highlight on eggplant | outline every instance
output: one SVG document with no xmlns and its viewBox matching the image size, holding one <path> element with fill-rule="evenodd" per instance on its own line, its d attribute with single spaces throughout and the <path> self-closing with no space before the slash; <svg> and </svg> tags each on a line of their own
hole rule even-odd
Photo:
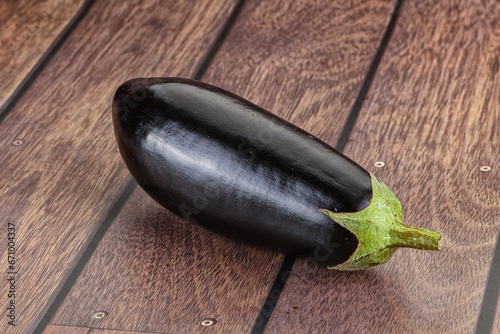
<svg viewBox="0 0 500 334">
<path fill-rule="evenodd" d="M 248 243 L 258 244 L 287 253 L 293 252 L 337 270 L 355 270 L 367 268 L 387 262 L 397 248 L 406 247 L 429 250 L 440 250 L 442 241 L 439 233 L 403 224 L 402 208 L 400 202 L 386 185 L 356 163 L 317 138 L 245 99 L 219 88 L 194 80 L 178 78 L 139 78 L 127 81 L 117 89 L 113 102 L 113 123 L 119 150 L 128 169 L 139 185 L 156 201 L 168 210 L 190 222 L 219 235 Z"/>
</svg>

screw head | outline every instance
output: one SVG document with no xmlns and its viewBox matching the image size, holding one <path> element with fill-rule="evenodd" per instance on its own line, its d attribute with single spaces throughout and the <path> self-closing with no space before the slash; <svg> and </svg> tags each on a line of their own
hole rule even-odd
<svg viewBox="0 0 500 334">
<path fill-rule="evenodd" d="M 201 325 L 206 327 L 215 325 L 217 322 L 217 320 L 213 318 L 204 318 L 206 319 L 202 319 L 201 324 Z"/>
<path fill-rule="evenodd" d="M 385 162 L 381 161 L 378 161 L 374 163 L 374 167 L 381 168 L 385 166 L 386 165 Z"/>
<path fill-rule="evenodd" d="M 491 171 L 492 167 L 490 166 L 488 166 L 484 165 L 486 166 L 482 166 L 478 169 L 481 169 L 479 170 L 483 172 L 487 172 Z"/>
<path fill-rule="evenodd" d="M 108 314 L 108 312 L 104 311 L 98 311 L 93 314 L 93 318 L 97 319 L 101 319 L 105 318 Z"/>
<path fill-rule="evenodd" d="M 13 146 L 21 146 L 24 142 L 23 140 L 17 139 L 16 141 L 15 139 L 12 143 Z"/>
</svg>

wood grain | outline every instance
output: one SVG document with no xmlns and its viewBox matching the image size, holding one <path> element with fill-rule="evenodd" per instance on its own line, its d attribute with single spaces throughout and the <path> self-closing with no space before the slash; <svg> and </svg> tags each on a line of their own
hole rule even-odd
<svg viewBox="0 0 500 334">
<path fill-rule="evenodd" d="M 93 329 L 87 334 L 149 334 L 147 333 L 154 334 L 160 334 L 162 333 L 154 332 L 146 332 L 126 331 L 115 330 L 105 329 Z M 164 333 L 167 334 L 169 333 Z"/>
<path fill-rule="evenodd" d="M 101 329 L 82 327 L 69 326 L 53 325 L 48 325 L 42 334 L 146 334 L 154 332 L 144 332 L 128 331 L 124 331 L 105 329 Z M 155 332 L 154 333 L 161 334 L 162 333 Z"/>
<path fill-rule="evenodd" d="M 117 152 L 110 119 L 110 103 L 113 92 L 119 83 L 134 76 L 189 75 L 213 42 L 231 10 L 232 2 L 200 0 L 195 3 L 154 1 L 131 1 L 118 5 L 114 2 L 100 1 L 96 3 L 23 97 L 0 125 L 0 219 L 5 225 L 7 221 L 16 224 L 18 282 L 16 299 L 19 321 L 17 327 L 8 329 L 13 333 L 28 333 L 34 328 L 55 296 L 96 229 L 102 221 L 120 192 L 128 175 Z M 7 250 L 7 238 L 1 238 L 0 249 Z M 7 321 L 1 321 L 0 332 L 6 332 Z M 7 293 L 1 293 L 2 306 L 6 304 Z M 16 146 L 12 144 L 14 140 L 22 140 L 24 145 Z"/>
<path fill-rule="evenodd" d="M 496 309 L 495 315 L 495 319 L 492 328 L 492 334 L 500 334 L 500 298 L 499 300 Z"/>
<path fill-rule="evenodd" d="M 407 223 L 440 231 L 444 237 L 444 248 L 440 253 L 411 250 L 399 250 L 388 264 L 363 272 L 348 273 L 329 271 L 301 260 L 296 263 L 265 333 L 323 333 L 333 330 L 337 333 L 470 333 L 474 331 L 493 254 L 497 234 L 500 230 L 500 177 L 499 158 L 500 84 L 498 80 L 500 45 L 499 23 L 500 5 L 497 1 L 454 1 L 436 3 L 432 1 L 405 2 L 395 30 L 365 105 L 346 149 L 346 154 L 373 171 L 389 184 L 402 202 Z M 386 167 L 375 171 L 374 161 L 386 161 Z M 482 165 L 493 166 L 490 172 L 479 171 Z"/>
<path fill-rule="evenodd" d="M 140 190 L 136 190 L 118 218 L 112 225 L 54 318 L 52 323 L 140 331 L 156 331 L 174 333 L 247 333 L 251 331 L 284 256 L 266 250 L 252 248 L 219 238 L 186 224 L 159 207 Z M 333 118 L 340 124 L 344 122 L 378 46 L 392 10 L 392 4 L 386 0 L 378 2 L 371 7 L 359 3 L 355 6 L 331 9 L 328 2 L 267 2 L 247 1 L 237 21 L 205 75 L 204 79 L 238 93 L 290 119 L 294 116 L 298 124 L 319 124 L 322 118 Z M 333 105 L 321 110 L 315 108 L 304 111 L 316 95 L 324 97 Z M 367 25 L 359 34 L 351 37 L 351 44 L 346 40 L 336 44 L 335 39 L 343 39 L 355 29 L 356 22 L 363 22 Z M 323 132 L 323 138 L 333 144 L 340 131 L 340 126 Z M 90 316 L 97 308 L 109 311 L 109 317 L 95 322 Z M 261 44 L 261 38 L 270 34 L 275 40 L 292 39 L 282 46 L 270 41 Z M 218 323 L 211 327 L 201 327 L 201 320 L 207 317 L 217 319 Z M 317 64 L 308 62 L 312 55 L 321 52 L 325 53 Z M 345 71 L 344 79 L 349 81 L 349 87 L 335 75 Z M 337 56 L 337 62 L 328 61 L 326 54 Z M 305 111 L 308 122 L 299 118 Z M 286 104 L 283 108 L 274 108 L 280 103 Z M 297 73 L 304 76 L 295 82 Z M 295 57 L 288 56 L 291 47 Z M 300 25 L 290 24 L 300 20 Z M 351 24 L 348 18 L 355 18 Z"/>
<path fill-rule="evenodd" d="M 0 8 L 0 62 L 0 111 L 5 103 L 12 95 L 16 89 L 45 53 L 59 34 L 61 33 L 84 2 L 84 0 L 66 0 L 62 1 L 52 0 L 35 1 L 22 0 L 20 1 L 0 1 Z"/>
<path fill-rule="evenodd" d="M 48 325 L 43 332 L 43 334 L 88 334 L 92 333 L 90 328 L 80 327 L 68 326 Z"/>
<path fill-rule="evenodd" d="M 137 188 L 125 207 L 104 237 L 90 261 L 53 319 L 53 323 L 102 328 L 173 333 L 240 333 L 249 332 L 276 271 L 280 265 L 280 257 L 265 250 L 249 247 L 222 239 L 177 218 L 151 200 L 141 189 Z M 204 318 L 217 318 L 217 324 L 211 327 L 204 327 L 200 324 Z M 98 320 L 91 318 L 96 310 L 105 310 L 109 314 L 106 318 Z"/>
<path fill-rule="evenodd" d="M 346 120 L 381 40 L 395 2 L 391 0 L 369 1 L 343 1 L 307 0 L 292 1 L 282 0 L 269 2 L 247 1 L 237 24 L 203 80 L 236 93 L 299 126 L 330 144 L 334 146 Z"/>
</svg>

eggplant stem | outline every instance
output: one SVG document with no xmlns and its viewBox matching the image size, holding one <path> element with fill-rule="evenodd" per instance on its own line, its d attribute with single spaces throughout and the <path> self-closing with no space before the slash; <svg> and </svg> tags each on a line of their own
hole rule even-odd
<svg viewBox="0 0 500 334">
<path fill-rule="evenodd" d="M 398 240 L 394 242 L 395 246 L 399 247 L 412 248 L 423 250 L 432 250 L 437 251 L 441 250 L 442 244 L 442 236 L 437 232 L 421 228 L 410 226 L 403 224 L 397 224 L 395 229 L 393 231 L 393 239 Z"/>
<path fill-rule="evenodd" d="M 401 204 L 391 190 L 382 182 L 370 173 L 372 182 L 372 196 L 370 205 L 360 212 L 354 212 L 338 213 L 323 209 L 318 210 L 331 217 L 334 221 L 354 234 L 358 240 L 358 247 L 346 262 L 329 268 L 340 270 L 356 270 L 369 268 L 387 262 L 397 249 L 403 247 L 425 250 L 440 250 L 442 245 L 442 239 L 439 233 L 422 228 L 414 227 L 403 224 L 403 217 Z"/>
</svg>

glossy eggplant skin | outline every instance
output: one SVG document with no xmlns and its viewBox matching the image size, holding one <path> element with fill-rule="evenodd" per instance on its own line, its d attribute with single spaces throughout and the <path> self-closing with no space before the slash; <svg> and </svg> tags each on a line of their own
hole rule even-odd
<svg viewBox="0 0 500 334">
<path fill-rule="evenodd" d="M 295 252 L 323 264 L 334 265 L 345 262 L 356 250 L 358 242 L 354 235 L 317 209 L 327 209 L 334 212 L 356 212 L 364 209 L 371 203 L 372 187 L 369 173 L 357 164 L 320 140 L 284 120 L 236 95 L 210 85 L 193 80 L 177 78 L 144 78 L 129 80 L 117 89 L 113 103 L 113 123 L 120 152 L 128 169 L 141 187 L 157 202 L 175 214 L 205 229 L 229 238 L 265 246 L 285 252 Z"/>
</svg>

